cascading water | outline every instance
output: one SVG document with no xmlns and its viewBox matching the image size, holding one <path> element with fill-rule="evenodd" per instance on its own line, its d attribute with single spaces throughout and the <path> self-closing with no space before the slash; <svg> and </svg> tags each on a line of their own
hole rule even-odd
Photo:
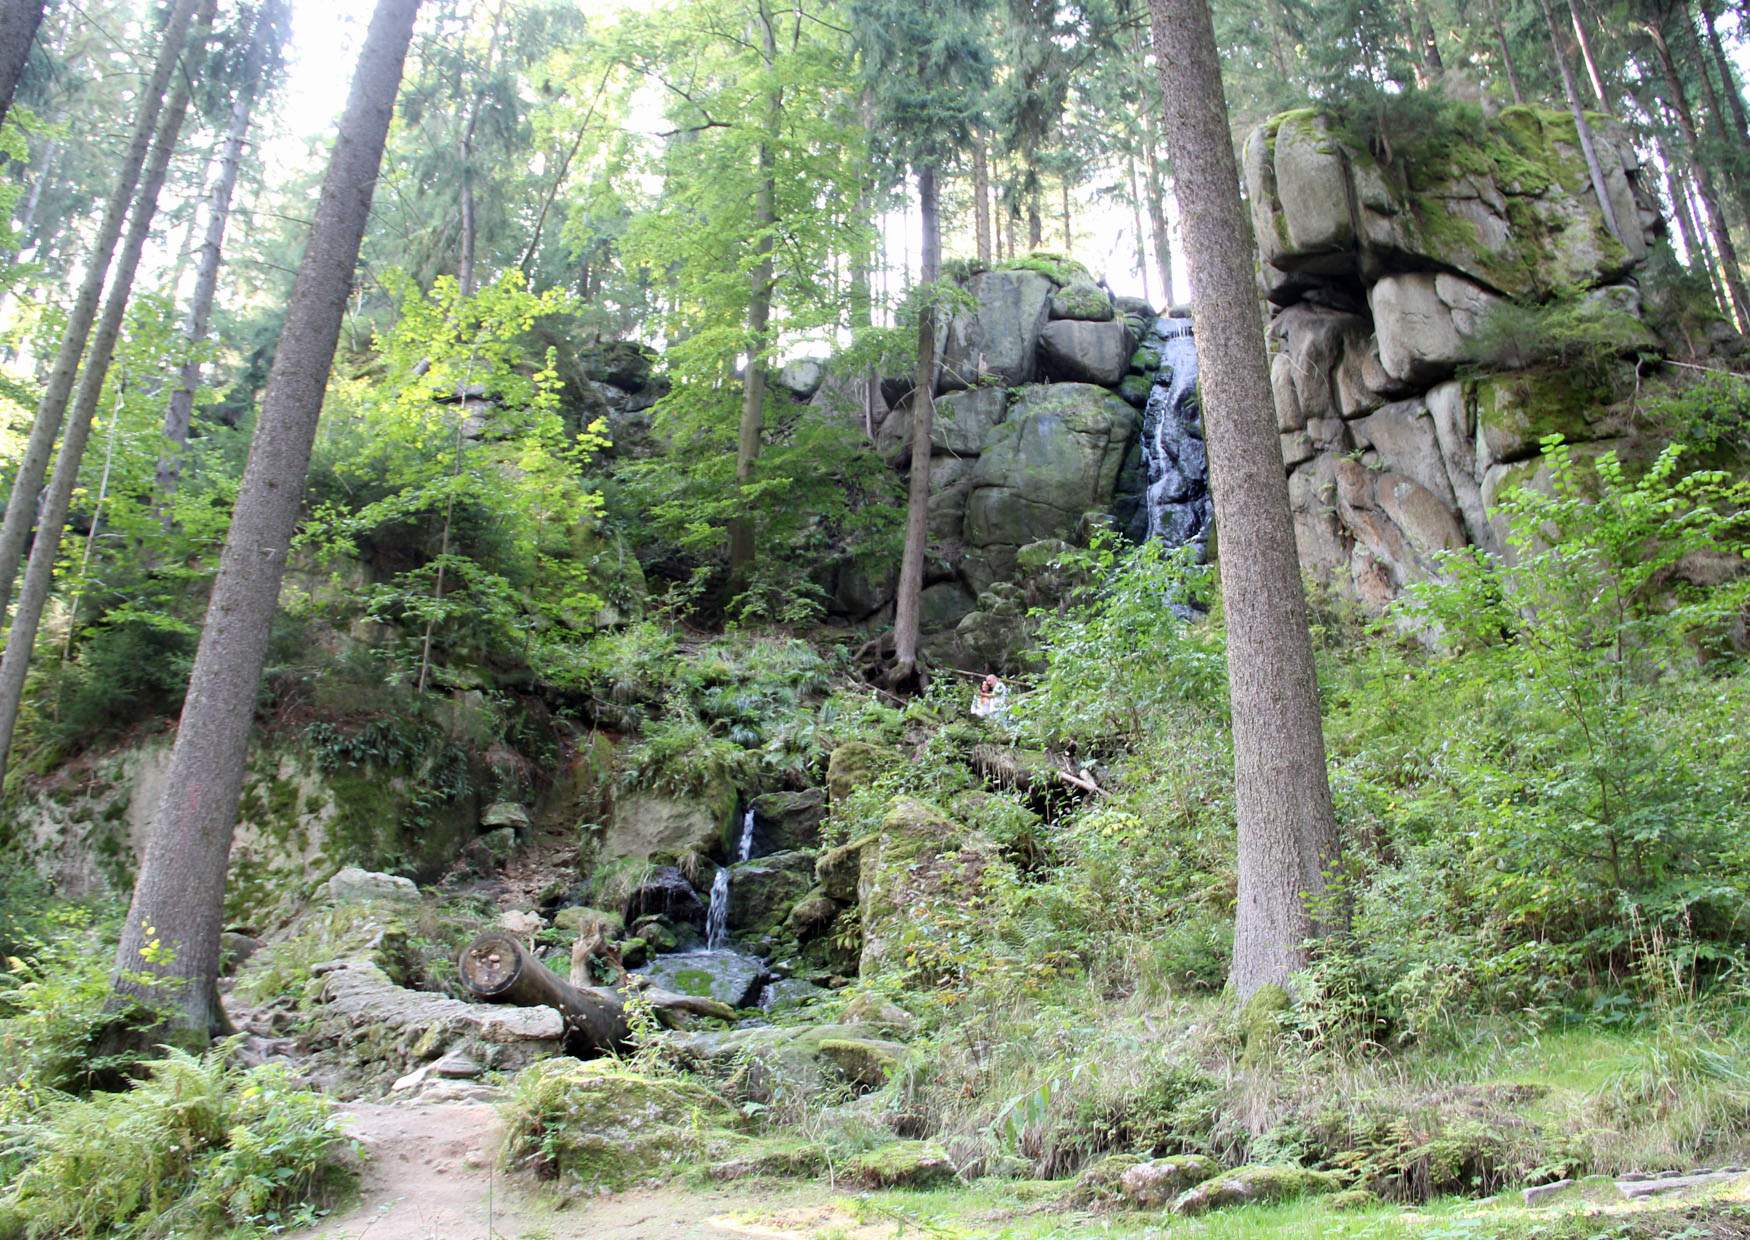
<svg viewBox="0 0 1750 1240">
<path fill-rule="evenodd" d="M 1213 508 L 1208 488 L 1207 460 L 1197 396 L 1197 356 L 1190 321 L 1163 316 L 1157 319 L 1143 343 L 1160 356 L 1160 366 L 1145 409 L 1141 443 L 1147 474 L 1146 496 L 1147 536 L 1173 547 L 1195 544 L 1199 560 L 1204 556 Z"/>
<path fill-rule="evenodd" d="M 713 880 L 706 920 L 706 950 L 717 950 L 726 946 L 728 939 L 728 920 L 730 893 L 730 873 L 728 867 L 719 867 Z M 750 858 L 753 845 L 755 821 L 754 810 L 750 807 L 745 811 L 735 859 L 736 863 L 745 862 Z"/>
</svg>

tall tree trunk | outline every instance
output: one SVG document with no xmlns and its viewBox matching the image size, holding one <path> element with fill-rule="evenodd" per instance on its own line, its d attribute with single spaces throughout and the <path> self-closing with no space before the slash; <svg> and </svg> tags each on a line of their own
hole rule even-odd
<svg viewBox="0 0 1750 1240">
<path fill-rule="evenodd" d="M 164 103 L 171 76 L 186 43 L 198 0 L 177 0 L 166 21 L 157 59 L 140 95 L 129 143 L 107 200 L 81 284 L 63 331 L 55 359 L 36 411 L 28 441 L 17 468 L 0 533 L 0 614 L 5 611 L 29 538 L 48 461 L 63 420 L 108 272 Z"/>
<path fill-rule="evenodd" d="M 1071 190 L 1069 175 L 1065 172 L 1060 181 L 1061 211 L 1063 231 L 1064 251 L 1066 256 L 1071 254 L 1073 250 L 1072 217 L 1071 210 Z"/>
<path fill-rule="evenodd" d="M 1516 105 L 1524 105 L 1525 99 L 1518 75 L 1515 60 L 1499 10 L 1499 0 L 1487 0 L 1489 19 L 1496 38 L 1511 95 Z"/>
<path fill-rule="evenodd" d="M 1747 117 L 1742 92 L 1718 31 L 1714 0 L 1701 0 L 1700 6 L 1706 35 L 1721 81 L 1722 89 L 1732 117 L 1735 135 L 1741 148 L 1750 146 L 1750 117 Z"/>
<path fill-rule="evenodd" d="M 266 4 L 255 14 L 255 24 L 219 160 L 219 169 L 209 197 L 206 223 L 184 337 L 190 355 L 180 371 L 179 380 L 167 406 L 164 423 L 165 447 L 156 466 L 156 500 L 166 529 L 171 523 L 170 499 L 179 484 L 183 453 L 187 446 L 195 397 L 201 385 L 202 364 L 198 352 L 206 339 L 222 263 L 223 244 L 254 108 L 263 85 L 260 81 L 275 22 Z"/>
<path fill-rule="evenodd" d="M 1038 251 L 1043 246 L 1043 232 L 1042 215 L 1038 190 L 1034 189 L 1029 195 L 1027 212 L 1028 234 L 1028 243 L 1031 250 Z"/>
<path fill-rule="evenodd" d="M 44 12 L 44 0 L 5 0 L 0 6 L 0 124 L 6 119 L 19 82 L 22 76 Z"/>
<path fill-rule="evenodd" d="M 1667 101 L 1675 116 L 1692 162 L 1696 185 L 1735 316 L 1741 329 L 1750 329 L 1750 299 L 1721 207 L 1708 160 L 1704 156 L 1688 99 L 1663 32 L 1656 22 L 1648 22 L 1647 28 L 1667 85 Z"/>
<path fill-rule="evenodd" d="M 143 855 L 117 958 L 117 994 L 162 1003 L 165 991 L 139 982 L 142 975 L 180 982 L 168 1021 L 200 1036 L 224 1025 L 216 994 L 225 881 L 255 702 L 289 545 L 304 497 L 310 453 L 346 306 L 419 0 L 379 0 L 366 37 L 271 371 L 232 521 L 213 588 L 161 801 Z"/>
<path fill-rule="evenodd" d="M 1208 0 L 1150 0 L 1168 153 L 1172 161 L 1192 291 L 1207 448 L 1221 550 L 1221 585 L 1226 618 L 1239 845 L 1238 895 L 1232 981 L 1242 1002 L 1265 986 L 1282 984 L 1305 963 L 1303 944 L 1319 930 L 1308 900 L 1320 896 L 1339 847 L 1326 765 L 1313 653 L 1276 424 L 1254 272 L 1254 249 L 1238 194 L 1238 177 Z"/>
<path fill-rule="evenodd" d="M 1127 152 L 1126 160 L 1136 251 L 1136 270 L 1142 283 L 1143 300 L 1153 306 L 1150 289 L 1146 242 L 1142 218 L 1142 211 L 1135 156 L 1133 152 Z"/>
<path fill-rule="evenodd" d="M 775 218 L 775 148 L 781 134 L 782 95 L 775 86 L 767 96 L 765 129 L 758 152 L 758 185 L 755 193 L 753 224 L 758 261 L 749 276 L 748 350 L 738 434 L 736 476 L 738 486 L 745 487 L 753 482 L 762 438 L 767 379 L 764 359 L 770 318 L 774 267 L 772 255 Z M 729 523 L 729 574 L 731 597 L 744 591 L 755 557 L 755 527 L 744 498 L 739 507 L 742 514 Z M 763 0 L 759 10 L 768 72 L 775 73 L 777 50 L 773 20 Z"/>
<path fill-rule="evenodd" d="M 1539 0 L 1570 111 L 1576 125 L 1578 137 L 1602 216 L 1611 235 L 1620 241 L 1624 235 L 1611 202 L 1608 185 L 1596 151 L 1591 128 L 1578 93 L 1549 0 Z"/>
<path fill-rule="evenodd" d="M 169 104 L 163 109 L 130 216 L 115 273 L 93 335 L 39 517 L 20 594 L 0 662 L 0 779 L 3 783 L 38 628 L 51 592 L 60 543 L 89 435 L 124 323 L 127 305 L 190 100 L 191 82 L 188 73 L 177 73 Z M 202 0 L 191 42 L 198 48 L 205 43 L 217 0 Z"/>
<path fill-rule="evenodd" d="M 1593 53 L 1587 27 L 1580 10 L 1578 0 L 1566 0 L 1575 37 L 1599 110 L 1607 114 L 1614 115 L 1614 109 L 1608 100 L 1602 78 Z"/>
<path fill-rule="evenodd" d="M 865 157 L 857 176 L 857 196 L 854 211 L 853 246 L 850 258 L 850 277 L 849 298 L 850 324 L 853 329 L 865 329 L 873 326 L 873 302 L 872 275 L 874 263 L 874 237 L 871 232 L 876 172 L 873 159 Z M 859 103 L 859 111 L 864 131 L 871 132 L 873 123 L 873 91 L 865 87 Z"/>
<path fill-rule="evenodd" d="M 1750 179 L 1746 175 L 1745 162 L 1746 150 L 1740 133 L 1734 133 L 1732 119 L 1715 88 L 1704 51 L 1692 23 L 1686 2 L 1678 6 L 1681 19 L 1680 24 L 1688 40 L 1693 41 L 1694 58 L 1705 101 L 1718 141 L 1717 159 L 1724 163 L 1723 172 L 1737 202 L 1739 214 L 1750 223 Z M 1728 73 L 1725 82 L 1727 95 L 1736 99 L 1737 93 Z"/>
<path fill-rule="evenodd" d="M 1172 306 L 1174 294 L 1174 262 L 1164 194 L 1164 185 L 1155 136 L 1154 125 L 1150 115 L 1144 115 L 1144 147 L 1148 208 L 1162 290 L 1162 307 Z M 1153 109 L 1144 109 L 1151 114 Z"/>
<path fill-rule="evenodd" d="M 889 677 L 892 688 L 914 688 L 920 680 L 918 659 L 924 562 L 926 556 L 935 373 L 935 315 L 927 300 L 918 320 L 918 366 L 912 400 L 911 457 L 905 539 L 896 597 L 895 624 L 895 662 Z M 941 252 L 936 168 L 926 163 L 916 169 L 922 236 L 922 281 L 928 287 L 940 278 Z M 925 297 L 935 295 L 930 288 Z"/>
<path fill-rule="evenodd" d="M 462 133 L 459 146 L 459 248 L 457 276 L 460 293 L 465 297 L 472 296 L 476 288 L 476 264 L 477 230 L 476 207 L 472 173 L 473 139 L 479 116 L 480 101 L 478 95 Z"/>
<path fill-rule="evenodd" d="M 983 135 L 976 135 L 973 145 L 974 202 L 976 250 L 979 262 L 988 266 L 992 262 L 991 213 L 988 159 Z"/>
</svg>

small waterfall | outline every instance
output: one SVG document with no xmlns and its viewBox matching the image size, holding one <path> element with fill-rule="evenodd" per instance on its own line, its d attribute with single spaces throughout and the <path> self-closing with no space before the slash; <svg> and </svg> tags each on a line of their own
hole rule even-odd
<svg viewBox="0 0 1750 1240">
<path fill-rule="evenodd" d="M 1146 493 L 1147 537 L 1160 539 L 1173 547 L 1194 543 L 1202 559 L 1213 509 L 1208 487 L 1207 461 L 1196 389 L 1197 373 L 1196 348 L 1190 321 L 1163 316 L 1157 319 L 1144 343 L 1158 352 L 1162 363 L 1145 408 L 1142 444 L 1148 479 Z"/>
<path fill-rule="evenodd" d="M 722 866 L 716 872 L 711 890 L 706 923 L 706 950 L 717 950 L 726 946 L 728 941 L 728 922 L 730 891 L 730 870 Z M 744 813 L 735 859 L 737 863 L 748 860 L 752 851 L 755 823 L 755 811 L 750 807 Z"/>
<path fill-rule="evenodd" d="M 727 942 L 730 877 L 728 867 L 719 867 L 715 875 L 711 891 L 706 923 L 706 950 L 717 950 L 723 948 Z"/>
</svg>

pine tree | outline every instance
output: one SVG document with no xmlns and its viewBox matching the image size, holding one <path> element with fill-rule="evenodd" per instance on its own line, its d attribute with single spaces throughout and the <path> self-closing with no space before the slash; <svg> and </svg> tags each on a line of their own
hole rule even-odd
<svg viewBox="0 0 1750 1240">
<path fill-rule="evenodd" d="M 7 605 L 34 524 L 39 495 L 53 446 L 60 431 L 123 224 L 163 108 L 171 77 L 183 50 L 199 0 L 177 0 L 167 18 L 151 74 L 140 94 L 129 142 L 109 192 L 80 287 L 63 331 L 54 362 L 37 408 L 27 443 L 17 468 L 0 533 L 0 612 Z"/>
<path fill-rule="evenodd" d="M 1221 546 L 1221 587 L 1226 620 L 1239 844 L 1238 898 L 1232 980 L 1241 1001 L 1268 985 L 1280 985 L 1305 962 L 1303 945 L 1317 930 L 1309 901 L 1320 896 L 1338 848 L 1311 641 L 1275 419 L 1254 272 L 1254 251 L 1243 208 L 1208 0 L 1151 0 L 1152 26 L 1164 106 L 1166 144 L 1173 166 L 1191 288 L 1210 474 Z"/>
<path fill-rule="evenodd" d="M 22 76 L 44 12 L 44 0 L 6 0 L 0 7 L 0 124 L 6 119 L 19 82 Z"/>
<path fill-rule="evenodd" d="M 216 992 L 226 876 L 256 698 L 287 555 L 302 503 L 313 440 L 366 225 L 419 0 L 379 0 L 363 46 L 279 343 L 210 601 L 170 762 L 170 771 L 143 855 L 117 959 L 115 990 L 122 996 L 152 1000 L 162 994 L 139 980 L 143 975 L 181 982 L 168 1022 L 199 1036 L 224 1026 Z"/>
</svg>

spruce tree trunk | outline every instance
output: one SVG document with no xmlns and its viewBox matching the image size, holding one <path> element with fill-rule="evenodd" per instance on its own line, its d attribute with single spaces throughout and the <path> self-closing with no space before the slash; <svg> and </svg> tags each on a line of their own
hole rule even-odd
<svg viewBox="0 0 1750 1240">
<path fill-rule="evenodd" d="M 1305 963 L 1303 944 L 1319 930 L 1308 900 L 1321 896 L 1338 847 L 1307 614 L 1272 399 L 1250 233 L 1245 220 L 1208 0 L 1150 0 L 1168 153 L 1172 161 L 1192 292 L 1207 450 L 1220 548 L 1220 576 L 1226 620 L 1239 844 L 1238 894 L 1232 980 L 1242 1002 L 1265 986 L 1282 984 Z"/>
<path fill-rule="evenodd" d="M 1696 185 L 1733 311 L 1741 330 L 1750 328 L 1750 299 L 1727 226 L 1708 161 L 1704 157 L 1689 102 L 1665 37 L 1655 21 L 1647 26 L 1667 87 L 1667 99 L 1689 152 L 1694 171 Z"/>
<path fill-rule="evenodd" d="M 1732 117 L 1735 135 L 1741 147 L 1750 147 L 1750 117 L 1747 117 L 1741 89 L 1717 29 L 1714 0 L 1701 0 L 1700 9 L 1709 46 L 1721 79 L 1721 86 Z"/>
<path fill-rule="evenodd" d="M 190 75 L 178 72 L 169 104 L 164 108 L 151 147 L 114 274 L 79 380 L 50 481 L 45 493 L 23 582 L 0 663 L 0 784 L 4 780 L 38 628 L 51 592 L 60 543 L 90 432 L 123 326 L 127 305 L 190 100 Z M 205 43 L 217 0 L 202 0 L 191 42 L 197 49 Z"/>
<path fill-rule="evenodd" d="M 772 257 L 775 216 L 775 146 L 781 135 L 782 96 L 775 87 L 768 97 L 765 131 L 758 152 L 758 175 L 753 218 L 759 260 L 750 275 L 750 296 L 748 316 L 748 351 L 738 435 L 736 466 L 737 486 L 744 487 L 753 482 L 761 444 L 767 380 L 763 358 L 770 319 L 774 266 Z M 742 514 L 729 523 L 729 572 L 731 597 L 743 592 L 755 558 L 755 529 L 752 517 Z M 777 49 L 772 18 L 763 0 L 760 7 L 767 70 L 775 68 Z"/>
<path fill-rule="evenodd" d="M 197 353 L 206 340 L 222 262 L 224 240 L 253 112 L 261 88 L 267 47 L 274 33 L 266 6 L 256 12 L 254 28 L 219 161 L 219 169 L 209 197 L 206 223 L 184 337 L 191 354 L 179 374 L 179 381 L 165 410 L 164 435 L 167 443 L 156 467 L 156 500 L 166 529 L 171 523 L 170 499 L 179 484 L 183 453 L 187 446 L 195 397 L 201 385 L 202 364 Z"/>
<path fill-rule="evenodd" d="M 1737 202 L 1739 213 L 1746 221 L 1750 221 L 1750 179 L 1746 178 L 1743 158 L 1746 153 L 1741 138 L 1733 130 L 1732 121 L 1716 90 L 1707 63 L 1707 58 L 1692 23 L 1686 3 L 1679 6 L 1682 28 L 1690 41 L 1708 112 L 1712 119 L 1719 144 L 1718 154 L 1725 157 L 1723 172 Z M 1736 97 L 1729 75 L 1726 79 L 1727 94 Z"/>
<path fill-rule="evenodd" d="M 1036 189 L 1029 196 L 1027 216 L 1028 230 L 1028 242 L 1030 250 L 1037 251 L 1043 246 L 1043 232 L 1042 215 L 1038 192 Z"/>
<path fill-rule="evenodd" d="M 1162 307 L 1167 308 L 1172 305 L 1174 294 L 1174 264 L 1168 220 L 1166 211 L 1163 184 L 1152 119 L 1145 117 L 1144 125 L 1148 207 L 1162 289 Z"/>
<path fill-rule="evenodd" d="M 992 260 L 990 193 L 988 159 L 983 136 L 975 136 L 973 148 L 974 202 L 976 248 L 978 260 L 988 266 Z"/>
<path fill-rule="evenodd" d="M 1498 6 L 1499 0 L 1488 0 L 1488 9 L 1490 22 L 1495 35 L 1512 97 L 1516 105 L 1524 105 L 1525 99 L 1518 75 L 1515 61 Z"/>
<path fill-rule="evenodd" d="M 419 0 L 379 0 L 363 46 L 271 371 L 199 644 L 162 798 L 145 848 L 117 958 L 117 995 L 163 1003 L 165 993 L 136 981 L 143 974 L 180 982 L 166 1021 L 199 1036 L 223 1026 L 216 988 L 226 875 L 256 698 L 288 549 L 302 507 L 311 448 L 353 278 Z"/>
<path fill-rule="evenodd" d="M 1599 110 L 1614 117 L 1614 110 L 1608 100 L 1602 78 L 1593 53 L 1590 39 L 1577 0 L 1566 0 L 1575 37 Z"/>
<path fill-rule="evenodd" d="M 1592 133 L 1561 42 L 1560 33 L 1548 0 L 1538 0 L 1547 27 L 1567 102 L 1576 125 L 1578 137 L 1602 216 L 1611 235 L 1621 241 L 1623 233 L 1610 199 L 1607 181 L 1597 155 Z"/>
<path fill-rule="evenodd" d="M 895 625 L 895 662 L 889 677 L 892 688 L 914 688 L 921 681 L 918 653 L 921 623 L 921 597 L 926 554 L 935 372 L 935 315 L 926 303 L 918 322 L 918 367 L 912 399 L 911 455 L 905 540 L 896 598 Z M 921 280 L 927 287 L 940 279 L 941 253 L 936 168 L 927 164 L 916 168 L 922 233 Z"/>
<path fill-rule="evenodd" d="M 44 0 L 4 0 L 0 5 L 0 124 L 6 119 L 19 82 L 22 76 L 44 12 Z"/>
<path fill-rule="evenodd" d="M 1152 306 L 1145 235 L 1143 225 L 1138 178 L 1134 153 L 1127 152 L 1126 157 L 1128 182 L 1131 202 L 1136 251 L 1136 268 L 1143 287 L 1143 300 Z"/>
<path fill-rule="evenodd" d="M 184 48 L 198 0 L 177 0 L 167 18 L 154 67 L 141 92 L 128 145 L 107 200 L 79 290 L 69 316 L 22 455 L 17 468 L 0 533 L 0 614 L 4 613 L 28 542 L 49 458 L 63 420 L 129 204 L 132 199 L 162 110 L 171 75 Z"/>
</svg>

